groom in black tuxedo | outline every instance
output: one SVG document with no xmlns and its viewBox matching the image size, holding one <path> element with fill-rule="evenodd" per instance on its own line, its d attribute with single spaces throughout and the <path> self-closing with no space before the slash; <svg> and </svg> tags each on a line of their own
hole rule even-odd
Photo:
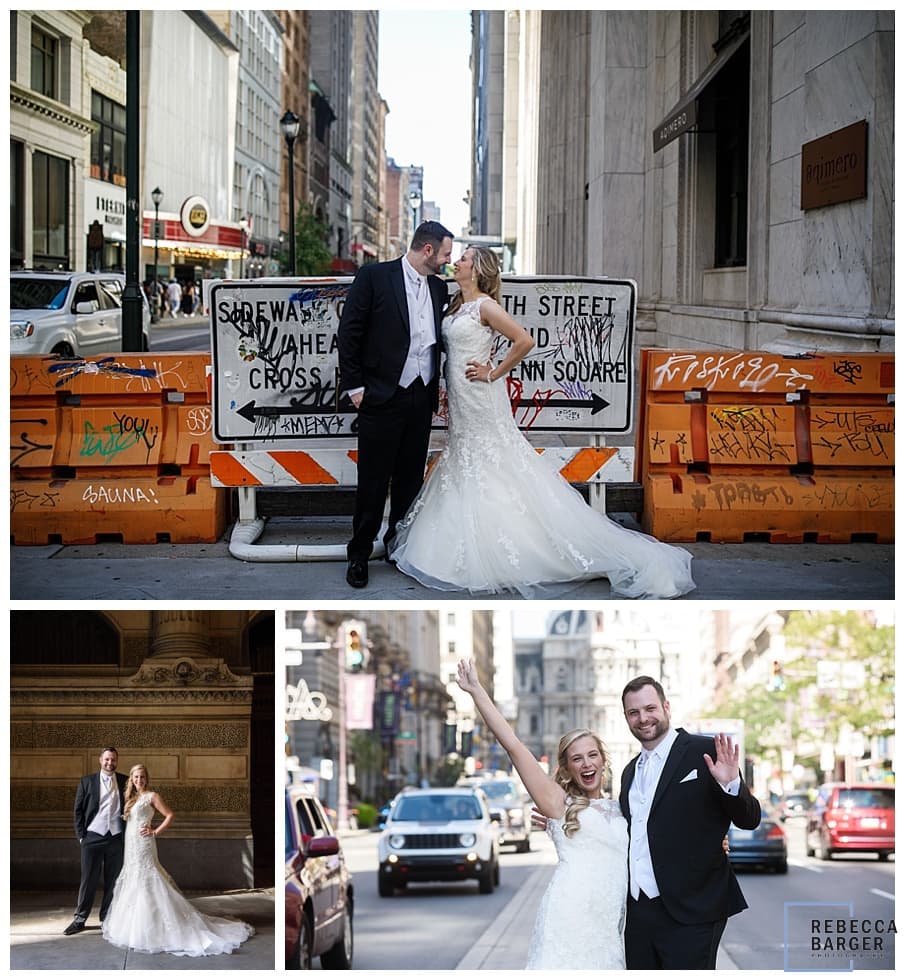
<svg viewBox="0 0 905 980">
<path fill-rule="evenodd" d="M 748 907 L 721 843 L 731 822 L 744 830 L 758 827 L 762 807 L 743 782 L 739 769 L 739 750 L 727 736 L 708 737 L 693 735 L 671 726 L 669 705 L 661 685 L 651 677 L 641 676 L 629 682 L 622 694 L 624 713 L 630 729 L 642 745 L 642 753 L 629 762 L 621 776 L 620 806 L 629 824 L 629 889 L 625 933 L 626 963 L 627 969 L 715 969 L 717 950 L 728 917 Z"/>
<path fill-rule="evenodd" d="M 388 491 L 390 495 L 389 521 L 384 540 L 388 554 L 399 522 L 413 502 L 423 482 L 433 413 L 438 407 L 441 317 L 448 301 L 448 285 L 437 276 L 451 257 L 453 234 L 437 221 L 427 221 L 418 226 L 406 255 L 392 261 L 365 265 L 359 270 L 346 298 L 338 330 L 340 392 L 349 396 L 358 411 L 357 493 L 352 537 L 347 546 L 347 583 L 359 589 L 368 583 L 368 560 L 382 521 Z"/>
<path fill-rule="evenodd" d="M 72 923 L 64 930 L 64 935 L 71 935 L 84 930 L 86 921 L 91 910 L 98 884 L 103 873 L 103 893 L 99 920 L 104 921 L 112 899 L 114 886 L 123 865 L 123 807 L 127 778 L 117 772 L 118 754 L 116 748 L 108 747 L 103 750 L 99 758 L 100 771 L 82 777 L 78 787 L 74 808 L 75 833 L 81 848 L 81 876 L 77 907 Z"/>
</svg>

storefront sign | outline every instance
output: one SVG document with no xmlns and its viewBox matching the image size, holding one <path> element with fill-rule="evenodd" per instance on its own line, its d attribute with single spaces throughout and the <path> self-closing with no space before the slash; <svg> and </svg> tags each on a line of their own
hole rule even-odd
<svg viewBox="0 0 905 980">
<path fill-rule="evenodd" d="M 183 228 L 187 234 L 193 237 L 200 237 L 206 232 L 210 224 L 210 207 L 205 199 L 197 195 L 189 198 L 184 202 L 180 210 L 180 220 Z"/>
<path fill-rule="evenodd" d="M 863 120 L 805 144 L 801 151 L 801 210 L 807 210 L 867 197 L 867 122 Z"/>
<path fill-rule="evenodd" d="M 85 180 L 85 226 L 87 231 L 95 222 L 102 226 L 104 238 L 110 240 L 125 241 L 125 228 L 126 198 L 125 189 L 109 183 L 89 178 Z"/>
</svg>

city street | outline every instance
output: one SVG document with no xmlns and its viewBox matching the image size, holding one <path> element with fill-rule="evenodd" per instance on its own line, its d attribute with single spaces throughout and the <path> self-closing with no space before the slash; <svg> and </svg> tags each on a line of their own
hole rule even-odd
<svg viewBox="0 0 905 980">
<path fill-rule="evenodd" d="M 556 862 L 552 844 L 545 834 L 534 832 L 531 852 L 517 855 L 508 847 L 501 852 L 501 886 L 491 895 L 480 895 L 474 882 L 413 884 L 390 899 L 377 897 L 377 834 L 356 833 L 343 838 L 343 849 L 354 876 L 356 897 L 355 920 L 355 969 L 410 970 L 415 963 L 431 969 L 523 969 L 536 909 Z M 790 858 L 788 874 L 746 870 L 737 874 L 750 908 L 730 920 L 723 938 L 717 966 L 722 969 L 784 970 L 786 953 L 784 930 L 785 903 L 807 903 L 807 919 L 825 916 L 888 921 L 894 917 L 894 860 L 880 864 L 875 856 L 834 858 L 830 863 L 805 857 L 803 823 L 791 819 L 786 826 Z M 790 935 L 790 955 L 799 957 L 788 965 L 817 970 L 847 968 L 847 961 L 810 957 L 810 935 Z M 855 969 L 894 969 L 894 935 L 883 935 L 883 949 L 854 956 Z M 820 903 L 834 903 L 833 907 L 822 908 Z"/>
</svg>

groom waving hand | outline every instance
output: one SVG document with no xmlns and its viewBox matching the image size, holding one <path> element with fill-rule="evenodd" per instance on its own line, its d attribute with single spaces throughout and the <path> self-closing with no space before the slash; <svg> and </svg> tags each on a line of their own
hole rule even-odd
<svg viewBox="0 0 905 980">
<path fill-rule="evenodd" d="M 670 707 L 661 685 L 653 677 L 641 676 L 627 683 L 622 696 L 625 719 L 643 749 L 622 771 L 620 806 L 629 824 L 629 887 L 625 933 L 626 963 L 627 969 L 715 970 L 717 950 L 728 917 L 748 907 L 721 843 L 731 822 L 740 828 L 755 829 L 760 821 L 761 806 L 745 785 L 739 770 L 739 749 L 728 736 L 709 737 L 694 735 L 671 726 Z"/>
</svg>

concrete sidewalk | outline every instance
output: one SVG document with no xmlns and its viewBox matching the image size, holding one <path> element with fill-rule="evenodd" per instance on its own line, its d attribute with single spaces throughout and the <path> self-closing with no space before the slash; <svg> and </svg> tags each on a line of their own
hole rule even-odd
<svg viewBox="0 0 905 980">
<path fill-rule="evenodd" d="M 109 944 L 102 937 L 95 907 L 84 931 L 73 936 L 65 937 L 62 932 L 71 921 L 75 898 L 74 893 L 10 891 L 10 969 L 17 970 L 230 970 L 274 970 L 274 889 L 229 892 L 204 896 L 187 894 L 193 905 L 206 915 L 219 915 L 242 920 L 254 926 L 255 934 L 231 954 L 205 957 L 187 957 L 168 954 L 144 954 L 120 949 Z"/>
<path fill-rule="evenodd" d="M 371 561 L 369 586 L 355 591 L 345 583 L 345 563 L 341 560 L 282 561 L 242 561 L 230 555 L 228 535 L 215 542 L 195 545 L 167 544 L 139 545 L 115 544 L 14 546 L 10 548 L 10 599 L 15 600 L 185 600 L 274 601 L 303 599 L 373 601 L 460 599 L 479 601 L 487 596 L 472 596 L 465 592 L 437 592 L 409 578 L 382 560 Z M 744 544 L 693 543 L 684 545 L 694 556 L 692 572 L 698 587 L 685 600 L 836 601 L 843 604 L 855 600 L 880 601 L 894 598 L 894 545 L 770 544 L 753 542 Z M 338 518 L 270 518 L 258 545 L 329 545 L 343 555 L 351 521 Z M 555 583 L 538 590 L 538 600 L 564 599 L 575 602 L 613 599 L 607 580 L 599 579 L 588 582 Z M 507 594 L 495 598 L 520 598 Z"/>
<path fill-rule="evenodd" d="M 534 923 L 542 896 L 553 873 L 556 861 L 553 849 L 544 848 L 535 852 L 542 856 L 543 863 L 536 868 L 503 910 L 476 941 L 471 949 L 456 966 L 456 970 L 524 970 Z M 721 946 L 717 956 L 716 969 L 721 970 L 734 970 L 739 968 Z"/>
</svg>

